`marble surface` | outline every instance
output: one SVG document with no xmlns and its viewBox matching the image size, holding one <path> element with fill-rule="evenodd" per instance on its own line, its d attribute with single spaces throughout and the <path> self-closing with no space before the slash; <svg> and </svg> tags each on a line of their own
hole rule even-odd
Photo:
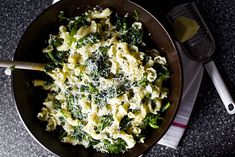
<svg viewBox="0 0 235 157">
<path fill-rule="evenodd" d="M 181 156 L 235 156 L 235 115 L 229 115 L 226 111 L 207 73 L 205 72 L 192 115 L 190 119 L 189 125 L 183 137 L 177 150 L 156 144 L 151 150 L 142 156 L 146 157 L 151 157 L 160 156 L 164 157 Z M 235 11 L 235 0 L 196 0 L 199 9 L 215 39 L 216 45 L 214 56 L 214 60 L 226 84 L 234 99 L 235 99 Z M 43 157 L 54 156 L 36 143 L 26 130 L 20 120 L 15 107 L 12 95 L 10 77 L 4 75 L 4 69 L 0 67 L 0 157 Z M 13 55 L 21 36 L 31 21 L 53 2 L 49 0 L 0 0 L 0 59 L 11 59 Z M 134 0 L 146 8 L 152 13 L 167 27 L 167 23 L 164 15 L 174 6 L 188 1 L 186 0 L 149 0 L 144 2 L 144 0 Z"/>
</svg>

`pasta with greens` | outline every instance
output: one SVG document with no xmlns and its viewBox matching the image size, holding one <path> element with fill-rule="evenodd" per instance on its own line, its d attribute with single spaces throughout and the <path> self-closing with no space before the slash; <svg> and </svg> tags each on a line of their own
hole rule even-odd
<svg viewBox="0 0 235 157">
<path fill-rule="evenodd" d="M 40 120 L 47 122 L 46 130 L 51 131 L 60 130 L 60 141 L 74 145 L 82 145 L 85 147 L 92 147 L 98 151 L 106 153 L 118 153 L 123 152 L 134 147 L 137 142 L 144 142 L 146 130 L 153 128 L 157 130 L 161 116 L 161 110 L 165 110 L 170 105 L 167 101 L 168 93 L 168 89 L 165 85 L 169 77 L 166 58 L 160 55 L 157 50 L 149 50 L 143 41 L 144 37 L 143 27 L 141 22 L 130 20 L 128 16 L 120 16 L 114 13 L 108 8 L 104 9 L 95 9 L 85 12 L 83 15 L 72 18 L 65 17 L 63 12 L 60 12 L 59 18 L 64 24 L 60 26 L 58 34 L 50 35 L 47 47 L 42 50 L 50 63 L 46 65 L 45 70 L 52 80 L 33 80 L 34 86 L 40 86 L 48 92 L 43 104 L 43 108 L 37 116 Z M 154 53 L 154 57 L 147 54 Z"/>
</svg>

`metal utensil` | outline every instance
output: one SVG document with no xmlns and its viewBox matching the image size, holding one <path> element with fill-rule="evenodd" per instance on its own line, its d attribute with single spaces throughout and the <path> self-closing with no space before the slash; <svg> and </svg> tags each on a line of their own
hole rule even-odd
<svg viewBox="0 0 235 157">
<path fill-rule="evenodd" d="M 182 16 L 183 16 L 196 20 L 197 22 L 200 26 L 200 28 L 196 35 L 194 36 L 190 39 L 185 42 L 182 43 L 182 47 L 186 50 L 186 53 L 191 59 L 203 62 L 204 66 L 205 67 L 213 82 L 220 96 L 222 101 L 225 106 L 228 113 L 231 114 L 235 114 L 235 104 L 226 86 L 219 73 L 214 62 L 211 57 L 213 55 L 215 47 L 215 43 L 213 38 L 209 30 L 198 9 L 195 3 L 193 2 L 189 3 L 183 4 L 174 8 L 169 12 L 167 16 L 169 21 L 173 24 L 176 18 Z"/>
<path fill-rule="evenodd" d="M 43 71 L 44 67 L 44 64 L 38 63 L 27 62 L 19 61 L 12 61 L 0 60 L 0 67 L 10 68 L 13 67 L 17 69 L 23 69 L 30 70 Z"/>
</svg>

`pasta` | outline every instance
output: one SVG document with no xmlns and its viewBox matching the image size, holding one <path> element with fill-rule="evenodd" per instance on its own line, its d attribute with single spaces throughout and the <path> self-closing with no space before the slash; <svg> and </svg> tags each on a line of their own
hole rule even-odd
<svg viewBox="0 0 235 157">
<path fill-rule="evenodd" d="M 166 59 L 157 51 L 156 56 L 152 57 L 143 51 L 146 47 L 143 41 L 143 32 L 142 23 L 135 21 L 128 23 L 127 16 L 116 16 L 116 22 L 111 22 L 112 11 L 108 8 L 102 10 L 94 9 L 74 18 L 66 18 L 62 11 L 58 17 L 68 23 L 59 27 L 59 32 L 55 35 L 50 35 L 47 47 L 43 49 L 43 52 L 50 62 L 45 68 L 46 73 L 53 79 L 49 81 L 43 80 L 33 80 L 34 86 L 42 86 L 43 89 L 48 91 L 48 95 L 44 101 L 42 110 L 38 115 L 39 119 L 47 122 L 46 131 L 52 131 L 58 129 L 62 131 L 60 138 L 62 142 L 82 145 L 85 147 L 92 147 L 98 151 L 106 153 L 118 153 L 123 152 L 134 147 L 137 142 L 144 142 L 145 134 L 145 130 L 159 127 L 159 119 L 161 107 L 167 102 L 168 91 L 163 82 L 168 81 L 169 75 Z"/>
</svg>

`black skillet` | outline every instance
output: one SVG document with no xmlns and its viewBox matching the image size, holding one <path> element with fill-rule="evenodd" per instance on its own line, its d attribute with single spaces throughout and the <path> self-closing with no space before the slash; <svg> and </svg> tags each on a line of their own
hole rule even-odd
<svg viewBox="0 0 235 157">
<path fill-rule="evenodd" d="M 60 156 L 74 157 L 72 156 L 81 157 L 94 157 L 117 156 L 123 156 L 130 157 L 137 156 L 143 153 L 153 146 L 164 135 L 171 123 L 176 113 L 181 99 L 182 83 L 182 74 L 181 63 L 176 49 L 170 37 L 167 32 L 157 19 L 153 17 L 150 13 L 140 6 L 128 0 L 63 0 L 53 5 L 47 9 L 32 22 L 22 37 L 18 45 L 15 55 L 14 60 L 36 62 L 42 62 L 42 48 L 45 47 L 45 42 L 48 38 L 49 34 L 58 32 L 58 28 L 60 24 L 58 18 L 57 18 L 60 11 L 64 11 L 66 15 L 70 17 L 78 15 L 87 10 L 96 6 L 105 7 L 109 7 L 121 14 L 129 13 L 129 15 L 132 15 L 135 9 L 139 15 L 139 19 L 143 24 L 147 32 L 151 34 L 150 39 L 152 43 L 156 48 L 160 49 L 162 53 L 167 59 L 171 73 L 170 78 L 170 94 L 169 99 L 172 105 L 166 112 L 163 120 L 159 129 L 154 130 L 148 134 L 144 144 L 136 144 L 134 148 L 131 149 L 123 154 L 112 155 L 99 153 L 92 149 L 91 148 L 87 149 L 82 146 L 74 146 L 60 142 L 57 136 L 51 133 L 45 131 L 45 125 L 37 119 L 37 114 L 40 110 L 42 106 L 42 102 L 45 95 L 43 92 L 34 88 L 31 83 L 33 79 L 48 77 L 41 72 L 19 70 L 15 70 L 12 75 L 12 85 L 16 104 L 18 112 L 25 126 L 34 139 L 40 143 L 44 147 L 50 151 Z"/>
</svg>

